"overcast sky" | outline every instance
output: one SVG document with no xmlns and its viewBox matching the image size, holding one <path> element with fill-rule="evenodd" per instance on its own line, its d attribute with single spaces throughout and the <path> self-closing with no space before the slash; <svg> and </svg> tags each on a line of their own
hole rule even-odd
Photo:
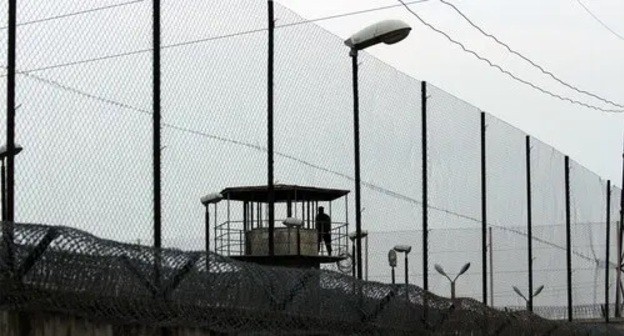
<svg viewBox="0 0 624 336">
<path fill-rule="evenodd" d="M 548 96 L 517 82 L 473 57 L 423 25 L 403 8 L 397 8 L 319 22 L 324 27 L 345 39 L 358 30 L 379 20 L 392 18 L 401 19 L 413 26 L 413 31 L 408 40 L 397 45 L 370 47 L 369 52 L 404 72 L 420 80 L 426 80 L 479 108 L 500 118 L 553 146 L 602 176 L 615 181 L 620 186 L 622 142 L 624 120 L 621 114 L 610 114 L 570 104 Z M 574 0 L 478 1 L 452 0 L 455 5 L 476 24 L 570 84 L 616 102 L 624 103 L 624 68 L 622 64 L 624 53 L 624 41 L 605 29 Z M 565 94 L 588 103 L 597 103 L 592 98 L 573 92 L 541 74 L 517 57 L 510 54 L 479 34 L 449 7 L 437 0 L 432 0 L 410 6 L 425 19 L 471 48 L 524 78 L 560 94 Z M 398 0 L 279 0 L 277 1 L 309 19 L 381 6 L 398 4 Z M 624 36 L 624 2 L 615 0 L 586 0 L 586 6 L 614 31 Z"/>
</svg>

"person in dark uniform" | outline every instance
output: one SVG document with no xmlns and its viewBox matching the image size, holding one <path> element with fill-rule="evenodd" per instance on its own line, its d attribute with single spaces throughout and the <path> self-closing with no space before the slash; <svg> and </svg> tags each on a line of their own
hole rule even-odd
<svg viewBox="0 0 624 336">
<path fill-rule="evenodd" d="M 315 219 L 316 224 L 316 228 L 318 232 L 318 237 L 317 248 L 320 253 L 320 247 L 321 241 L 324 241 L 328 255 L 332 256 L 331 255 L 332 250 L 331 243 L 331 220 L 330 216 L 324 213 L 324 207 L 318 207 L 318 212 Z"/>
</svg>

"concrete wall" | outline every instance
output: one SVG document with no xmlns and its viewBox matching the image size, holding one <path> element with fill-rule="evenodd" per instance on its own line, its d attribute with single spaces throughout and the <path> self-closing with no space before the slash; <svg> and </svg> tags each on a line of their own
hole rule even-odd
<svg viewBox="0 0 624 336">
<path fill-rule="evenodd" d="M 160 328 L 154 328 L 142 326 L 115 326 L 110 324 L 94 322 L 79 318 L 57 315 L 37 313 L 20 314 L 13 312 L 2 311 L 0 314 L 0 335 L 5 336 L 166 336 L 213 336 L 217 334 L 206 331 L 196 329 L 180 328 L 170 328 L 167 333 L 163 334 Z M 20 330 L 20 324 L 25 325 L 24 334 Z M 21 319 L 25 323 L 19 323 Z"/>
</svg>

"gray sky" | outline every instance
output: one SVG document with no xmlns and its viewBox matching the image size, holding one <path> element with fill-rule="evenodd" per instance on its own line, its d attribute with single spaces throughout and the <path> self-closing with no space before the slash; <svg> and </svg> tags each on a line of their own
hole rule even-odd
<svg viewBox="0 0 624 336">
<path fill-rule="evenodd" d="M 623 125 L 623 115 L 605 113 L 573 105 L 545 95 L 513 80 L 470 55 L 420 23 L 403 8 L 398 8 L 321 22 L 317 23 L 345 39 L 367 25 L 383 19 L 393 18 L 402 19 L 414 27 L 408 40 L 394 46 L 378 46 L 368 49 L 370 53 L 417 79 L 425 80 L 487 112 L 500 118 L 551 145 L 607 179 L 611 179 L 620 185 Z M 451 1 L 475 23 L 566 81 L 583 89 L 620 103 L 624 102 L 624 67 L 622 61 L 624 42 L 602 27 L 574 0 L 561 0 L 497 1 L 493 0 L 465 1 Z M 567 94 L 578 99 L 585 97 L 569 90 L 543 75 L 476 32 L 448 7 L 436 0 L 410 6 L 424 18 L 456 39 L 525 79 L 529 79 L 560 94 Z M 277 0 L 308 19 L 375 7 L 396 4 L 397 0 L 319 0 L 313 1 Z M 614 30 L 624 36 L 624 2 L 615 0 L 585 0 L 586 6 Z M 581 101 L 596 102 L 591 97 Z"/>
</svg>

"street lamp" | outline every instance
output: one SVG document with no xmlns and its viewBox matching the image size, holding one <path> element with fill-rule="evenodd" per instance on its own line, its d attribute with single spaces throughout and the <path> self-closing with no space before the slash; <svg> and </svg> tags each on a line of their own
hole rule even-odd
<svg viewBox="0 0 624 336">
<path fill-rule="evenodd" d="M 0 170 L 1 178 L 1 182 L 2 186 L 0 192 L 2 193 L 1 197 L 2 213 L 2 221 L 6 221 L 6 165 L 6 159 L 10 153 L 6 145 L 0 146 L 0 150 L 1 172 Z M 12 155 L 15 156 L 23 150 L 23 147 L 16 143 Z"/>
<path fill-rule="evenodd" d="M 397 255 L 395 250 L 393 249 L 391 249 L 388 253 L 388 258 L 389 264 L 391 268 L 391 274 L 392 284 L 395 285 L 395 268 L 397 265 Z"/>
<path fill-rule="evenodd" d="M 355 179 L 356 235 L 359 237 L 361 233 L 361 217 L 360 190 L 361 186 L 360 177 L 359 111 L 358 69 L 358 51 L 381 43 L 388 44 L 393 44 L 402 40 L 408 36 L 411 29 L 406 23 L 398 20 L 386 20 L 370 26 L 358 32 L 344 42 L 350 49 L 350 56 L 352 59 L 353 83 L 354 105 L 354 153 Z M 362 250 L 361 241 L 359 238 L 356 242 L 357 248 L 357 277 L 362 280 L 361 254 Z"/>
<path fill-rule="evenodd" d="M 405 254 L 405 282 L 406 294 L 407 302 L 409 302 L 409 287 L 408 289 L 409 282 L 409 278 L 408 255 L 411 251 L 412 247 L 408 245 L 397 245 L 394 247 L 394 251 Z"/>
<path fill-rule="evenodd" d="M 515 286 L 512 286 L 513 290 L 523 299 L 525 300 L 527 306 L 527 310 L 533 311 L 532 310 L 532 303 L 533 299 L 539 295 L 542 291 L 544 289 L 544 285 L 543 285 L 539 287 L 538 287 L 534 294 L 529 298 L 525 297 L 521 291 Z"/>
<path fill-rule="evenodd" d="M 368 255 L 369 255 L 368 232 L 367 230 L 362 230 L 359 236 L 358 243 L 362 237 L 363 238 L 365 239 L 365 280 L 368 281 L 369 258 Z M 355 232 L 351 232 L 349 235 L 350 241 L 355 242 L 357 236 L 357 231 Z M 352 244 L 353 248 L 353 252 L 355 256 L 355 243 Z"/>
<path fill-rule="evenodd" d="M 210 230 L 210 221 L 209 204 L 215 204 L 216 209 L 216 203 L 220 202 L 224 197 L 219 193 L 212 193 L 207 195 L 200 198 L 201 203 L 205 206 L 205 249 L 207 253 L 209 252 Z"/>
<path fill-rule="evenodd" d="M 469 269 L 471 265 L 470 263 L 466 263 L 461 269 L 459 273 L 456 275 L 454 279 L 451 279 L 445 272 L 441 265 L 437 264 L 436 263 L 434 267 L 437 272 L 445 277 L 450 281 L 451 285 L 451 299 L 455 301 L 456 293 L 456 280 Z"/>
</svg>

